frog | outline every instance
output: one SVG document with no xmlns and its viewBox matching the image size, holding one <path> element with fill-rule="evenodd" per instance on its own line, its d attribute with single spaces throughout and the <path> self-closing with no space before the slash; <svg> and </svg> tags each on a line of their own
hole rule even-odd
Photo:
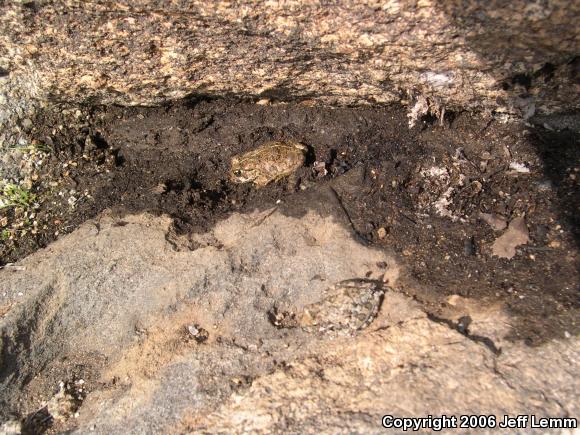
<svg viewBox="0 0 580 435">
<path fill-rule="evenodd" d="M 305 306 L 298 318 L 298 324 L 307 331 L 323 333 L 330 333 L 342 335 L 353 335 L 369 327 L 376 318 L 381 308 L 385 293 L 389 288 L 384 286 L 382 282 L 378 280 L 356 278 L 338 282 L 325 290 L 321 301 Z"/>
<path fill-rule="evenodd" d="M 232 157 L 231 162 L 231 180 L 236 183 L 246 183 L 251 182 L 258 188 L 264 187 L 272 182 L 291 176 L 298 169 L 304 165 L 308 148 L 303 144 L 293 141 L 273 141 L 264 144 L 251 151 Z"/>
</svg>

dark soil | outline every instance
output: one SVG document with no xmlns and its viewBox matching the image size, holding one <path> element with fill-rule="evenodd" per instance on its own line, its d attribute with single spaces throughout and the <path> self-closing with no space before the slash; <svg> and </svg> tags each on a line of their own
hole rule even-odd
<svg viewBox="0 0 580 435">
<path fill-rule="evenodd" d="M 435 316 L 444 308 L 448 296 L 455 294 L 491 302 L 504 301 L 516 320 L 513 339 L 536 345 L 550 338 L 579 333 L 576 314 L 579 307 L 577 259 L 580 152 L 577 134 L 570 131 L 557 132 L 514 124 L 507 125 L 462 113 L 448 115 L 442 126 L 437 119 L 424 119 L 411 130 L 403 107 L 330 109 L 300 105 L 259 105 L 233 100 L 191 100 L 154 108 L 88 108 L 73 117 L 50 111 L 38 117 L 33 135 L 39 142 L 51 144 L 52 152 L 36 186 L 42 202 L 36 216 L 38 231 L 1 246 L 0 262 L 16 261 L 110 207 L 118 212 L 121 226 L 123 214 L 144 211 L 169 214 L 175 220 L 171 240 L 179 250 L 196 247 L 182 242 L 190 232 L 202 232 L 229 213 L 278 205 L 287 213 L 301 214 L 309 191 L 330 187 L 342 204 L 361 242 L 393 250 L 407 269 L 400 290 L 411 294 Z M 229 182 L 230 157 L 272 140 L 296 139 L 310 147 L 311 155 L 294 183 L 284 180 L 261 189 Z M 495 231 L 478 217 L 481 212 L 501 215 L 507 220 L 524 215 L 530 234 L 530 243 L 520 246 L 512 260 L 492 256 L 491 245 L 504 231 Z M 524 164 L 530 173 L 516 172 L 508 166 L 514 162 Z M 325 170 L 314 171 L 314 161 L 325 163 Z"/>
</svg>

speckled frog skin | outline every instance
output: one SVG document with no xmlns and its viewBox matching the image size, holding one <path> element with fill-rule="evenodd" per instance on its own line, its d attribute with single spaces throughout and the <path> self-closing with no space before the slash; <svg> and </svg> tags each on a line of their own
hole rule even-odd
<svg viewBox="0 0 580 435">
<path fill-rule="evenodd" d="M 372 323 L 379 313 L 387 287 L 383 287 L 382 283 L 375 280 L 359 279 L 352 279 L 340 282 L 327 289 L 324 298 L 319 302 L 305 307 L 299 322 L 300 326 L 312 330 L 316 330 L 320 332 L 334 332 L 342 334 L 353 334 L 366 328 Z"/>
<path fill-rule="evenodd" d="M 259 188 L 263 187 L 274 181 L 281 179 L 290 175 L 303 165 L 306 157 L 307 147 L 299 143 L 290 141 L 286 142 L 276 141 L 274 142 L 269 142 L 253 150 L 243 154 L 234 156 L 231 161 L 231 181 L 238 183 L 243 183 L 252 182 Z"/>
</svg>

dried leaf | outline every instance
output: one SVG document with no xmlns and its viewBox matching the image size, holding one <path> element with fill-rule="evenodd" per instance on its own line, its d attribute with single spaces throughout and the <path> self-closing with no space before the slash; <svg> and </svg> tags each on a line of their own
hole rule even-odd
<svg viewBox="0 0 580 435">
<path fill-rule="evenodd" d="M 511 221 L 507 230 L 503 235 L 496 239 L 492 247 L 493 255 L 503 258 L 511 259 L 516 253 L 515 248 L 520 245 L 528 243 L 529 239 L 529 233 L 524 217 L 517 217 Z"/>
</svg>

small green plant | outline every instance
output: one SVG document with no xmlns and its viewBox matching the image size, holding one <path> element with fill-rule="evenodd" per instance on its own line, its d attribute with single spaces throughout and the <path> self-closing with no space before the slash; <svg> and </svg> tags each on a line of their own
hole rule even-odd
<svg viewBox="0 0 580 435">
<path fill-rule="evenodd" d="M 34 142 L 28 145 L 18 145 L 10 147 L 11 149 L 16 150 L 23 152 L 41 152 L 46 154 L 50 152 L 51 151 L 50 147 L 46 144 L 37 142 Z"/>
<path fill-rule="evenodd" d="M 36 199 L 36 195 L 33 194 L 28 190 L 14 183 L 7 183 L 0 186 L 0 209 L 15 207 L 29 208 Z"/>
<path fill-rule="evenodd" d="M 4 228 L 0 234 L 0 240 L 5 241 L 9 239 L 11 234 L 9 230 Z"/>
</svg>

